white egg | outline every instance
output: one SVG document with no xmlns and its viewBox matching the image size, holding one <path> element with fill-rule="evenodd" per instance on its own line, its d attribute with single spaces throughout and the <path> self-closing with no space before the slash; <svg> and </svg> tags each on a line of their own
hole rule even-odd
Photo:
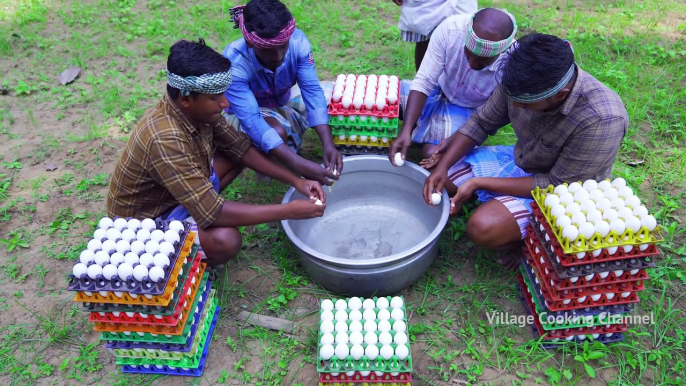
<svg viewBox="0 0 686 386">
<path fill-rule="evenodd" d="M 136 239 L 141 242 L 145 243 L 150 240 L 150 232 L 146 229 L 141 229 L 137 232 L 136 236 Z"/>
<path fill-rule="evenodd" d="M 135 233 L 140 229 L 141 229 L 141 221 L 137 219 L 133 218 L 127 221 L 127 229 L 128 229 Z"/>
<path fill-rule="evenodd" d="M 560 228 L 563 228 L 571 224 L 572 222 L 571 218 L 569 216 L 565 215 L 560 215 L 562 216 L 557 217 L 555 221 L 556 226 Z"/>
<path fill-rule="evenodd" d="M 101 247 L 102 251 L 107 252 L 105 253 L 111 254 L 116 251 L 116 242 L 108 239 L 103 242 Z"/>
<path fill-rule="evenodd" d="M 652 215 L 646 215 L 641 218 L 641 222 L 642 226 L 643 227 L 647 228 L 648 231 L 654 231 L 657 226 L 657 222 L 654 216 Z"/>
<path fill-rule="evenodd" d="M 364 96 L 359 95 L 355 97 L 354 98 L 352 102 L 353 106 L 356 110 L 359 110 L 362 106 L 364 102 L 363 97 Z"/>
<path fill-rule="evenodd" d="M 390 93 L 387 97 L 388 102 L 390 105 L 394 105 L 398 102 L 398 98 L 397 94 L 393 93 Z"/>
<path fill-rule="evenodd" d="M 566 192 L 568 193 L 563 193 L 559 195 L 560 200 L 560 204 L 564 206 L 568 206 L 570 204 L 574 203 L 574 197 L 572 193 Z"/>
<path fill-rule="evenodd" d="M 331 300 L 327 299 L 326 299 L 322 301 L 321 306 L 321 310 L 328 311 L 329 311 L 333 310 L 334 306 L 333 302 Z"/>
<path fill-rule="evenodd" d="M 376 143 L 378 140 L 379 139 L 375 136 L 370 136 L 370 140 L 372 143 Z"/>
<path fill-rule="evenodd" d="M 382 320 L 389 320 L 390 318 L 390 313 L 388 309 L 380 309 L 377 315 L 377 319 Z"/>
<path fill-rule="evenodd" d="M 610 247 L 608 248 L 607 249 L 607 250 L 610 255 L 612 255 L 616 254 L 616 253 L 618 249 L 618 247 Z"/>
<path fill-rule="evenodd" d="M 581 184 L 577 182 L 574 182 L 568 185 L 568 192 L 573 194 L 582 189 L 582 185 Z"/>
<path fill-rule="evenodd" d="M 330 311 L 322 311 L 320 316 L 320 320 L 325 321 L 332 321 L 334 318 L 334 316 L 332 312 Z"/>
<path fill-rule="evenodd" d="M 93 264 L 87 267 L 87 274 L 91 279 L 95 280 L 101 277 L 102 275 L 102 267 L 97 264 Z"/>
<path fill-rule="evenodd" d="M 579 234 L 578 229 L 575 225 L 569 225 L 563 228 L 562 229 L 562 237 L 568 239 L 570 242 L 576 240 Z"/>
<path fill-rule="evenodd" d="M 626 181 L 626 180 L 620 177 L 618 177 L 611 182 L 611 186 L 617 189 L 619 189 L 627 186 Z"/>
<path fill-rule="evenodd" d="M 332 95 L 332 101 L 335 102 L 340 102 L 341 99 L 343 94 L 342 89 L 342 88 L 339 90 L 335 90 Z"/>
<path fill-rule="evenodd" d="M 583 185 L 581 186 L 589 192 L 590 192 L 594 191 L 598 189 L 598 183 L 594 180 L 590 180 L 591 179 L 584 181 Z"/>
<path fill-rule="evenodd" d="M 342 102 L 341 102 L 344 109 L 348 109 L 351 105 L 352 104 L 352 100 L 351 96 L 347 95 L 343 94 L 345 95 L 342 98 Z"/>
<path fill-rule="evenodd" d="M 367 141 L 367 138 L 369 138 L 365 135 L 361 135 L 360 137 L 360 141 L 364 143 L 368 142 Z"/>
<path fill-rule="evenodd" d="M 347 332 L 348 330 L 348 324 L 344 321 L 337 321 L 335 325 L 335 331 L 340 333 L 341 332 Z"/>
<path fill-rule="evenodd" d="M 401 320 L 404 318 L 404 314 L 403 310 L 395 307 L 391 313 L 391 318 L 394 320 Z"/>
<path fill-rule="evenodd" d="M 348 330 L 351 332 L 361 332 L 363 328 L 363 327 L 360 321 L 351 321 L 349 325 Z"/>
<path fill-rule="evenodd" d="M 348 334 L 344 332 L 339 332 L 341 333 L 337 333 L 335 337 L 335 343 L 338 344 L 347 344 L 349 340 Z"/>
<path fill-rule="evenodd" d="M 365 352 L 365 356 L 369 359 L 372 360 L 376 359 L 379 354 L 379 350 L 377 346 L 373 344 L 366 346 Z"/>
<path fill-rule="evenodd" d="M 164 254 L 158 253 L 159 254 L 155 254 L 153 258 L 153 262 L 154 266 L 161 267 L 159 268 L 165 269 L 170 266 L 170 261 L 168 257 Z"/>
<path fill-rule="evenodd" d="M 381 111 L 382 110 L 384 109 L 386 105 L 386 101 L 385 98 L 383 99 L 377 97 L 375 107 L 376 105 L 377 110 Z"/>
<path fill-rule="evenodd" d="M 587 214 L 593 211 L 596 211 L 596 206 L 595 202 L 589 199 L 585 201 L 580 204 L 581 211 Z"/>
<path fill-rule="evenodd" d="M 112 280 L 118 277 L 118 272 L 117 267 L 111 264 L 108 264 L 103 267 L 102 273 L 103 277 L 107 280 Z"/>
<path fill-rule="evenodd" d="M 589 199 L 597 203 L 600 200 L 605 198 L 604 193 L 602 190 L 594 190 L 589 193 Z"/>
<path fill-rule="evenodd" d="M 571 217 L 571 222 L 579 228 L 582 224 L 586 223 L 586 217 L 581 211 L 574 213 Z"/>
<path fill-rule="evenodd" d="M 130 252 L 130 245 L 127 241 L 123 240 L 119 240 L 116 244 L 116 251 L 123 254 Z"/>
<path fill-rule="evenodd" d="M 156 242 L 158 243 L 162 242 L 163 239 L 164 241 L 164 233 L 162 230 L 156 229 L 151 232 L 151 240 Z"/>
<path fill-rule="evenodd" d="M 343 299 L 338 299 L 335 304 L 335 309 L 338 310 L 346 310 L 347 308 L 347 304 L 345 300 Z"/>
<path fill-rule="evenodd" d="M 359 344 L 354 344 L 350 350 L 350 355 L 352 356 L 353 360 L 359 360 L 364 354 L 364 348 Z"/>
<path fill-rule="evenodd" d="M 136 234 L 133 230 L 126 228 L 121 232 L 121 236 L 122 240 L 124 240 L 130 243 L 134 240 L 136 239 Z"/>
<path fill-rule="evenodd" d="M 320 351 L 320 353 L 319 351 L 320 357 L 324 360 L 328 360 L 334 355 L 335 351 L 335 350 L 332 345 L 328 344 L 321 346 Z"/>
<path fill-rule="evenodd" d="M 357 137 L 357 135 L 350 135 L 350 137 L 349 137 L 351 141 L 354 141 L 352 142 L 356 141 Z"/>
<path fill-rule="evenodd" d="M 640 251 L 644 251 L 648 249 L 650 245 L 651 244 L 641 244 L 639 247 Z"/>
<path fill-rule="evenodd" d="M 352 321 L 358 321 L 362 320 L 362 314 L 359 309 L 354 309 L 352 310 L 351 310 L 348 316 L 348 318 Z"/>
<path fill-rule="evenodd" d="M 377 323 L 373 320 L 366 320 L 364 324 L 364 331 L 367 332 L 373 332 L 377 331 L 377 327 L 378 329 Z"/>
<path fill-rule="evenodd" d="M 179 234 L 175 231 L 170 229 L 171 230 L 167 230 L 164 234 L 164 238 L 165 242 L 169 243 L 173 246 L 180 242 L 180 238 Z"/>
<path fill-rule="evenodd" d="M 633 277 L 635 275 L 640 271 L 637 269 L 633 269 L 635 270 L 631 270 L 630 273 Z"/>
<path fill-rule="evenodd" d="M 337 310 L 335 314 L 335 320 L 338 321 L 345 321 L 348 319 L 348 315 L 346 311 L 344 310 Z"/>
<path fill-rule="evenodd" d="M 600 211 L 596 210 L 592 210 L 592 211 L 587 212 L 586 217 L 587 221 L 595 224 L 596 222 L 604 220 L 603 219 L 603 217 Z"/>
<path fill-rule="evenodd" d="M 619 197 L 616 198 L 612 199 L 611 200 L 611 207 L 616 210 L 618 210 L 625 207 L 625 204 L 623 199 Z"/>
<path fill-rule="evenodd" d="M 357 297 L 353 297 L 348 300 L 348 308 L 352 310 L 357 310 L 361 309 L 362 305 L 362 301 Z"/>
<path fill-rule="evenodd" d="M 582 188 L 574 193 L 574 201 L 580 204 L 584 202 L 589 200 L 589 192 Z"/>
<path fill-rule="evenodd" d="M 579 204 L 575 202 L 574 202 L 567 204 L 565 209 L 567 214 L 571 217 L 574 213 L 581 212 L 581 209 Z"/>
<path fill-rule="evenodd" d="M 603 180 L 598 182 L 598 189 L 604 191 L 608 189 L 612 188 L 612 186 L 611 181 L 607 180 Z"/>
<path fill-rule="evenodd" d="M 625 199 L 625 206 L 634 209 L 639 208 L 641 205 L 641 201 L 639 197 L 637 196 L 631 196 L 626 198 Z"/>
<path fill-rule="evenodd" d="M 83 264 L 87 266 L 93 263 L 95 258 L 95 254 L 90 248 L 90 241 L 89 243 L 89 249 L 82 251 L 79 258 L 79 261 Z"/>
<path fill-rule="evenodd" d="M 101 266 L 104 266 L 108 264 L 110 260 L 110 255 L 107 253 L 103 251 L 99 251 L 95 253 L 94 259 L 95 263 Z"/>
<path fill-rule="evenodd" d="M 394 343 L 400 345 L 404 345 L 408 342 L 408 338 L 405 332 L 397 332 L 394 337 Z"/>
<path fill-rule="evenodd" d="M 132 252 L 131 252 L 124 254 L 124 263 L 131 265 L 132 267 L 138 265 L 139 263 L 139 256 Z"/>
<path fill-rule="evenodd" d="M 122 218 L 117 218 L 113 223 L 113 227 L 117 229 L 117 230 L 121 232 L 123 229 L 127 228 L 128 223 L 126 219 Z"/>
<path fill-rule="evenodd" d="M 623 298 L 626 298 L 630 296 L 632 294 L 629 292 L 625 292 L 621 294 L 622 299 Z"/>
<path fill-rule="evenodd" d="M 151 241 L 146 242 L 145 247 L 145 252 L 155 255 L 159 250 L 159 243 L 155 242 L 157 241 L 149 240 Z"/>
<path fill-rule="evenodd" d="M 630 208 L 624 207 L 622 208 L 621 208 L 617 211 L 618 215 L 618 218 L 625 220 L 629 218 L 634 217 L 633 212 Z"/>
<path fill-rule="evenodd" d="M 622 219 L 616 219 L 610 222 L 610 230 L 615 232 L 620 235 L 624 232 L 626 228 L 625 223 Z"/>
<path fill-rule="evenodd" d="M 159 253 L 163 254 L 167 256 L 173 256 L 175 253 L 175 249 L 173 245 L 172 244 L 165 241 L 161 241 L 159 248 Z"/>
<path fill-rule="evenodd" d="M 403 299 L 400 297 L 396 296 L 391 299 L 390 304 L 391 308 L 396 309 L 402 308 L 404 304 Z"/>
<path fill-rule="evenodd" d="M 332 333 L 334 330 L 334 326 L 332 321 L 323 321 L 320 326 L 320 331 L 324 334 Z"/>
<path fill-rule="evenodd" d="M 141 241 L 137 240 L 136 240 L 132 242 L 130 246 L 131 252 L 141 255 L 145 252 L 145 243 Z"/>
<path fill-rule="evenodd" d="M 546 207 L 552 207 L 560 204 L 560 198 L 558 195 L 554 194 L 548 194 L 545 199 L 544 203 Z"/>
<path fill-rule="evenodd" d="M 618 188 L 618 193 L 619 197 L 625 199 L 625 200 L 631 197 L 634 197 L 634 193 L 630 186 L 623 186 L 625 187 Z"/>
<path fill-rule="evenodd" d="M 394 352 L 393 347 L 388 344 L 381 346 L 380 354 L 383 359 L 388 360 L 393 356 Z"/>
<path fill-rule="evenodd" d="M 391 325 L 389 321 L 387 320 L 382 320 L 378 322 L 378 324 L 377 329 L 382 332 L 389 332 L 391 329 Z"/>
<path fill-rule="evenodd" d="M 587 222 L 582 224 L 579 227 L 579 231 L 580 235 L 583 235 L 587 240 L 591 238 L 592 238 L 595 233 L 595 227 L 591 222 Z"/>
<path fill-rule="evenodd" d="M 165 273 L 163 269 L 162 268 L 157 266 L 153 266 L 153 267 L 149 269 L 149 271 L 148 275 L 150 280 L 154 282 L 158 282 L 164 278 L 165 277 Z"/>
<path fill-rule="evenodd" d="M 72 272 L 74 276 L 78 279 L 80 279 L 86 276 L 87 276 L 87 270 L 88 268 L 86 264 L 82 263 L 78 263 L 73 266 L 73 270 Z"/>
<path fill-rule="evenodd" d="M 393 324 L 393 326 L 392 327 L 395 332 L 405 332 L 406 330 L 406 324 L 404 321 L 400 320 L 396 320 Z"/>
<path fill-rule="evenodd" d="M 99 221 L 98 226 L 101 229 L 107 230 L 107 229 L 112 227 L 113 225 L 113 221 L 108 217 L 104 217 Z"/>
<path fill-rule="evenodd" d="M 376 101 L 374 96 L 368 94 L 364 99 L 364 105 L 366 110 L 372 110 L 372 109 L 374 106 Z"/>
<path fill-rule="evenodd" d="M 399 358 L 398 359 L 402 360 L 406 359 L 409 355 L 409 348 L 404 344 L 400 344 L 396 347 L 395 351 L 395 355 Z"/>
<path fill-rule="evenodd" d="M 441 194 L 437 193 L 432 193 L 431 197 L 431 201 L 433 205 L 439 205 L 441 201 Z"/>
<path fill-rule="evenodd" d="M 616 210 L 612 209 L 608 209 L 604 211 L 603 212 L 603 218 L 605 221 L 612 222 L 612 221 L 617 219 L 618 218 L 618 214 Z"/>
<path fill-rule="evenodd" d="M 111 264 L 117 267 L 122 263 L 124 262 L 125 258 L 125 257 L 123 254 L 116 252 L 110 256 L 110 264 Z"/>
<path fill-rule="evenodd" d="M 150 267 L 154 266 L 154 256 L 148 253 L 145 253 L 140 256 L 139 260 L 139 264 L 149 269 Z"/>
<path fill-rule="evenodd" d="M 564 206 L 562 205 L 556 205 L 551 208 L 551 216 L 555 217 L 559 217 L 566 214 L 566 211 Z"/>
<path fill-rule="evenodd" d="M 559 196 L 563 194 L 564 193 L 568 193 L 568 189 L 566 185 L 562 184 L 557 186 L 554 188 L 554 193 L 558 195 Z"/>
<path fill-rule="evenodd" d="M 611 200 L 615 198 L 618 198 L 618 194 L 617 190 L 613 188 L 610 188 L 604 191 L 605 198 Z"/>
<path fill-rule="evenodd" d="M 138 265 L 134 267 L 133 271 L 133 275 L 134 279 L 138 281 L 142 281 L 148 278 L 148 268 L 142 265 Z"/>
<path fill-rule="evenodd" d="M 377 343 L 378 341 L 378 337 L 375 331 L 368 331 L 364 336 L 364 343 L 369 345 L 373 345 Z"/>
<path fill-rule="evenodd" d="M 376 302 L 376 307 L 380 309 L 387 309 L 389 306 L 389 302 L 387 298 L 385 297 L 379 297 Z"/>
<path fill-rule="evenodd" d="M 366 310 L 369 309 L 373 309 L 376 307 L 375 303 L 373 299 L 365 299 L 362 304 L 362 308 Z"/>
<path fill-rule="evenodd" d="M 320 344 L 323 345 L 330 345 L 334 343 L 334 336 L 330 333 L 326 333 L 328 334 L 323 334 L 320 340 Z"/>
<path fill-rule="evenodd" d="M 376 312 L 372 309 L 366 309 L 363 314 L 363 319 L 366 320 L 375 320 L 376 318 Z"/>
<path fill-rule="evenodd" d="M 349 336 L 349 342 L 354 345 L 359 345 L 363 343 L 364 339 L 362 333 L 359 331 L 351 331 L 350 335 Z"/>
<path fill-rule="evenodd" d="M 600 200 L 596 202 L 596 209 L 602 212 L 606 211 L 607 210 L 612 209 L 611 202 L 610 200 L 604 197 Z"/>
<path fill-rule="evenodd" d="M 102 246 L 102 243 L 98 240 L 93 239 L 88 242 L 87 249 L 93 252 L 100 250 L 101 250 Z"/>
<path fill-rule="evenodd" d="M 335 353 L 336 357 L 340 360 L 344 360 L 347 357 L 349 353 L 349 349 L 347 345 L 348 344 L 338 344 L 335 349 Z"/>
<path fill-rule="evenodd" d="M 103 241 L 107 239 L 107 232 L 105 229 L 99 228 L 95 230 L 93 237 L 93 239 L 97 240 L 102 242 Z"/>
</svg>

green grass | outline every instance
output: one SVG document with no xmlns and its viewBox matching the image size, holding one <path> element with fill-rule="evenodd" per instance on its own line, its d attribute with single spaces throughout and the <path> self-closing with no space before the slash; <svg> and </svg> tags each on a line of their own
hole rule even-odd
<svg viewBox="0 0 686 386">
<path fill-rule="evenodd" d="M 0 351 L 0 383 L 10 385 L 41 384 L 159 384 L 170 380 L 158 377 L 119 375 L 109 354 L 97 344 L 97 337 L 66 291 L 65 276 L 104 210 L 107 184 L 133 123 L 160 97 L 164 84 L 163 68 L 169 47 L 175 40 L 204 38 L 218 51 L 239 35 L 227 20 L 232 1 L 112 0 L 0 0 L 0 65 L 4 70 L 0 85 Z M 549 384 L 676 385 L 685 383 L 686 305 L 685 234 L 686 118 L 683 105 L 686 95 L 686 4 L 678 0 L 614 1 L 493 1 L 482 1 L 479 6 L 507 7 L 517 18 L 521 34 L 536 31 L 558 35 L 572 41 L 579 65 L 616 91 L 624 100 L 631 122 L 613 171 L 636 188 L 667 231 L 662 255 L 641 297 L 640 314 L 655 314 L 655 325 L 632 326 L 627 341 L 606 347 L 580 346 L 554 352 L 539 349 L 527 328 L 488 324 L 486 312 L 524 313 L 513 285 L 513 275 L 495 264 L 491 256 L 465 240 L 465 217 L 451 219 L 442 239 L 440 256 L 427 274 L 406 291 L 416 370 L 413 376 L 417 385 L 465 384 Z M 243 228 L 245 249 L 215 285 L 223 310 L 210 357 L 211 364 L 202 379 L 185 381 L 190 384 L 313 384 L 316 330 L 310 318 L 318 299 L 332 295 L 311 281 L 296 260 L 285 235 L 273 224 Z M 389 0 L 347 1 L 288 0 L 287 5 L 311 40 L 320 78 L 329 79 L 339 73 L 388 73 L 411 79 L 414 72 L 413 46 L 399 41 L 397 28 L 398 8 Z M 252 173 L 247 173 L 222 193 L 228 199 L 254 203 L 278 202 L 286 187 L 277 183 L 257 184 Z M 232 316 L 243 310 L 297 320 L 298 332 L 289 335 L 237 323 Z M 68 86 L 58 85 L 57 75 L 72 64 L 81 67 L 80 77 Z M 510 129 L 503 129 L 490 143 L 511 143 L 516 139 Z M 305 153 L 315 159 L 320 151 L 309 132 Z M 56 171 L 45 171 L 46 161 L 59 165 Z"/>
</svg>

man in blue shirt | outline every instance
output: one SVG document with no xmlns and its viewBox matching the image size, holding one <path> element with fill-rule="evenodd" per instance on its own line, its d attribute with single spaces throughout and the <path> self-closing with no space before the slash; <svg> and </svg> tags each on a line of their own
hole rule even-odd
<svg viewBox="0 0 686 386">
<path fill-rule="evenodd" d="M 331 179 L 336 179 L 342 169 L 342 157 L 335 147 L 328 122 L 327 101 L 317 76 L 310 44 L 304 33 L 296 28 L 294 18 L 284 4 L 277 0 L 251 0 L 246 6 L 238 7 L 231 10 L 232 19 L 245 37 L 233 42 L 225 48 L 223 55 L 231 61 L 233 82 L 225 94 L 231 106 L 226 109 L 228 122 L 248 134 L 256 147 L 302 176 L 331 186 Z M 322 143 L 325 169 L 313 162 L 305 159 L 297 154 L 305 131 L 309 126 L 315 129 Z"/>
</svg>

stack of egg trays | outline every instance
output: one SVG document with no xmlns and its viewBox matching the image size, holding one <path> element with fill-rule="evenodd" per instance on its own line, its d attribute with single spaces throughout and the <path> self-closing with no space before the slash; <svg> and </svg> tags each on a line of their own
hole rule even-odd
<svg viewBox="0 0 686 386">
<path fill-rule="evenodd" d="M 323 373 L 319 374 L 319 386 L 347 386 L 359 384 L 367 386 L 411 386 L 412 382 L 411 373 L 400 373 L 396 375 L 385 373 L 381 376 L 378 376 L 373 372 L 366 376 L 362 376 L 359 372 L 355 372 L 351 377 L 343 373 L 336 375 L 328 373 Z"/>
<path fill-rule="evenodd" d="M 184 321 L 184 325 L 179 334 L 171 334 L 151 332 L 133 331 L 129 329 L 136 327 L 123 325 L 119 331 L 115 332 L 105 331 L 101 333 L 101 340 L 108 341 L 141 342 L 160 343 L 165 344 L 169 343 L 174 344 L 185 344 L 190 333 L 191 327 L 194 323 L 198 323 L 209 295 L 209 288 L 207 280 L 207 275 L 203 272 L 202 280 L 198 280 L 194 293 L 194 298 L 190 309 L 194 311 L 190 313 L 188 319 Z"/>
<path fill-rule="evenodd" d="M 408 357 L 403 360 L 394 355 L 389 360 L 385 360 L 379 355 L 373 360 L 363 357 L 359 360 L 355 360 L 349 355 L 345 360 L 339 360 L 335 355 L 328 360 L 323 360 L 319 355 L 321 348 L 321 339 L 322 337 L 321 328 L 318 329 L 317 366 L 318 373 L 326 373 L 371 371 L 411 373 L 413 368 L 409 337 L 409 324 L 408 324 L 404 298 L 400 297 L 403 299 L 403 317 L 402 321 L 406 324 L 406 333 L 408 337 L 407 345 L 409 350 Z M 322 311 L 320 306 L 319 311 L 319 327 L 321 327 L 321 313 Z M 395 332 L 392 328 L 389 332 L 395 341 Z M 392 342 L 391 346 L 395 352 L 397 344 Z M 377 341 L 376 345 L 380 350 L 383 345 Z M 378 297 L 371 297 L 376 305 Z M 374 312 L 378 315 L 379 309 L 374 307 Z M 362 346 L 365 350 L 368 344 L 362 343 Z M 332 334 L 335 338 L 337 332 L 333 330 Z M 345 297 L 346 305 L 350 299 Z M 392 297 L 388 296 L 389 304 Z M 375 321 L 378 325 L 379 320 L 375 318 Z M 380 331 L 376 330 L 377 335 L 380 335 Z M 362 302 L 366 298 L 360 298 Z M 348 343 L 349 348 L 353 345 Z M 350 308 L 345 311 L 350 312 Z M 347 324 L 350 325 L 349 319 Z"/>
<path fill-rule="evenodd" d="M 143 294 L 142 296 L 128 292 L 110 291 L 93 292 L 87 291 L 77 292 L 74 300 L 75 302 L 98 303 L 123 304 L 136 305 L 159 306 L 168 306 L 175 289 L 178 284 L 178 277 L 182 270 L 184 263 L 188 263 L 186 257 L 190 256 L 194 245 L 195 233 L 191 231 L 183 243 L 183 247 L 181 248 L 175 265 L 171 270 L 170 276 L 166 283 L 165 291 L 160 295 L 155 295 Z"/>
<path fill-rule="evenodd" d="M 170 265 L 164 269 L 165 273 L 164 279 L 157 282 L 149 280 L 140 281 L 133 279 L 124 281 L 117 277 L 111 280 L 94 280 L 87 276 L 81 279 L 77 278 L 71 273 L 68 277 L 68 290 L 84 292 L 82 291 L 96 292 L 100 291 L 117 292 L 126 292 L 134 294 L 153 295 L 162 295 L 165 291 L 172 275 L 172 271 L 176 264 L 177 259 L 181 256 L 181 252 L 184 246 L 190 232 L 190 224 L 186 222 L 181 222 L 184 226 L 184 230 L 179 234 L 181 242 L 176 245 L 175 253 L 170 258 Z M 168 231 L 170 222 L 167 221 L 163 222 L 156 222 L 158 230 Z"/>
<path fill-rule="evenodd" d="M 177 367 L 192 367 L 197 365 L 202 353 L 209 329 L 212 323 L 217 306 L 217 302 L 215 298 L 215 293 L 212 289 L 204 304 L 203 312 L 197 322 L 197 332 L 192 343 L 190 351 L 184 352 L 179 352 L 156 349 L 134 350 L 136 349 L 124 350 L 116 350 L 115 354 L 117 365 L 165 365 Z"/>
<path fill-rule="evenodd" d="M 575 336 L 569 340 L 559 340 L 540 338 L 545 335 L 540 334 L 536 321 L 534 324 L 530 326 L 535 339 L 540 341 L 541 347 L 545 349 L 558 349 L 569 343 L 582 343 L 584 341 Z M 517 280 L 516 287 L 527 314 L 532 315 L 535 322 L 538 317 L 534 314 L 529 306 L 528 301 L 525 295 L 525 291 L 521 288 L 526 286 L 522 275 L 517 275 Z M 624 335 L 621 333 L 613 333 L 606 335 L 599 335 L 597 339 L 588 339 L 592 341 L 597 341 L 603 344 L 618 342 L 624 340 Z"/>
<path fill-rule="evenodd" d="M 661 233 L 661 227 L 658 225 L 653 231 L 649 231 L 644 226 L 636 233 L 628 229 L 619 236 L 614 230 L 604 237 L 597 234 L 587 240 L 583 236 L 578 238 L 576 242 L 561 237 L 561 232 L 560 228 L 556 226 L 551 226 L 556 222 L 556 217 L 551 215 L 544 204 L 545 197 L 553 192 L 554 188 L 552 185 L 545 189 L 537 188 L 531 192 L 535 202 L 531 204 L 533 212 L 533 218 L 541 224 L 546 224 L 551 231 L 550 239 L 556 239 L 563 250 L 565 254 L 573 254 L 583 252 L 588 252 L 602 248 L 619 247 L 627 245 L 631 245 L 638 246 L 646 244 L 654 244 L 664 241 L 664 237 Z"/>
<path fill-rule="evenodd" d="M 99 311 L 92 311 L 89 316 L 89 322 L 114 323 L 164 325 L 171 326 L 177 324 L 187 303 L 186 298 L 192 295 L 191 284 L 195 283 L 198 272 L 201 278 L 204 268 L 200 268 L 202 255 L 196 253 L 195 258 L 184 265 L 178 279 L 178 283 L 183 283 L 183 285 L 177 285 L 169 305 L 165 307 L 132 306 L 126 305 L 122 307 L 115 307 L 102 305 Z M 92 310 L 89 305 L 88 311 Z"/>
</svg>

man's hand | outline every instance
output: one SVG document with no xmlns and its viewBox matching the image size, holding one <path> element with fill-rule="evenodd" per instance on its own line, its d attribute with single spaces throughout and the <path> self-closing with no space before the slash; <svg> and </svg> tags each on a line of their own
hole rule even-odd
<svg viewBox="0 0 686 386">
<path fill-rule="evenodd" d="M 474 194 L 476 190 L 479 190 L 478 184 L 478 180 L 475 178 L 468 180 L 461 185 L 459 187 L 456 195 L 451 198 L 450 214 L 453 215 L 459 213 L 462 207 Z"/>
<path fill-rule="evenodd" d="M 425 200 L 428 205 L 432 205 L 431 197 L 432 193 L 437 192 L 442 192 L 445 182 L 447 178 L 447 170 L 446 170 L 439 166 L 434 169 L 431 173 L 429 177 L 425 180 L 423 191 L 423 196 Z"/>
<path fill-rule="evenodd" d="M 410 133 L 406 132 L 402 132 L 393 142 L 390 147 L 389 152 L 389 159 L 392 164 L 396 166 L 394 159 L 396 153 L 400 152 L 403 159 L 405 159 L 407 151 L 411 144 L 411 138 Z"/>
<path fill-rule="evenodd" d="M 420 161 L 420 166 L 428 170 L 436 166 L 440 161 L 447 147 L 447 139 L 444 139 L 438 144 L 434 150 L 434 152 L 431 157 L 424 159 Z"/>
<path fill-rule="evenodd" d="M 396 5 L 401 6 L 403 5 L 403 0 L 393 0 L 393 1 Z"/>
<path fill-rule="evenodd" d="M 299 192 L 307 197 L 321 200 L 324 204 L 326 201 L 326 196 L 318 182 L 304 179 L 300 179 L 294 184 L 294 188 Z"/>
<path fill-rule="evenodd" d="M 332 171 L 324 169 L 319 165 L 311 161 L 305 159 L 301 159 L 294 167 L 295 171 L 299 174 L 305 178 L 313 180 L 318 182 L 322 185 L 330 186 L 333 183 L 329 180 L 339 180 L 339 175 L 334 175 Z"/>
<path fill-rule="evenodd" d="M 315 205 L 316 199 L 304 200 L 301 199 L 290 202 L 286 204 L 289 210 L 289 219 L 308 219 L 316 217 L 323 217 L 326 206 L 325 204 L 319 205 Z"/>
<path fill-rule="evenodd" d="M 324 163 L 326 170 L 331 172 L 336 171 L 336 175 L 340 175 L 343 168 L 343 162 L 342 157 L 339 151 L 333 146 L 328 146 L 323 149 L 323 155 Z"/>
</svg>

